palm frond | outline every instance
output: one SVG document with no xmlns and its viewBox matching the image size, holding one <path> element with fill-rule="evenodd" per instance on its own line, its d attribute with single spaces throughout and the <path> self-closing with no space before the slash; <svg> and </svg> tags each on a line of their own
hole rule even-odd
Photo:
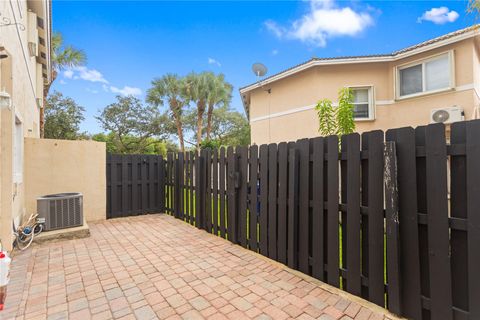
<svg viewBox="0 0 480 320">
<path fill-rule="evenodd" d="M 70 68 L 78 66 L 85 64 L 87 59 L 84 51 L 76 48 L 72 46 L 63 46 L 63 36 L 57 32 L 52 35 L 52 64 L 54 69 L 58 71 L 62 70 L 66 68 Z"/>
</svg>

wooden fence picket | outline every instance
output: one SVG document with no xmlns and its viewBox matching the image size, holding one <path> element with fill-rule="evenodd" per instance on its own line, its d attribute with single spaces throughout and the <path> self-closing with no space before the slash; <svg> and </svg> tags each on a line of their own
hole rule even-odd
<svg viewBox="0 0 480 320">
<path fill-rule="evenodd" d="M 384 260 L 382 255 L 374 254 L 384 249 L 384 213 L 383 209 L 384 205 L 383 188 L 383 157 L 384 135 L 382 131 L 374 131 L 362 134 L 362 152 L 367 153 L 367 162 L 363 178 L 366 179 L 366 190 L 362 189 L 362 193 L 366 193 L 366 202 L 362 203 L 368 208 L 368 214 L 362 216 L 362 230 L 367 230 L 367 234 L 362 235 L 368 240 L 366 244 L 366 257 L 368 284 L 368 300 L 381 306 L 385 306 L 384 273 Z"/>
<path fill-rule="evenodd" d="M 449 232 L 447 188 L 447 169 L 446 164 L 447 154 L 445 136 L 445 129 L 443 123 L 426 126 L 425 136 L 426 172 L 427 208 L 429 259 L 430 288 L 430 295 L 431 315 L 433 319 L 453 319 L 452 304 L 451 271 L 450 265 L 449 250 Z"/>
<path fill-rule="evenodd" d="M 220 228 L 220 236 L 224 238 L 226 237 L 226 159 L 225 148 L 222 147 L 220 150 L 219 173 L 219 182 L 220 188 L 219 192 L 220 196 L 220 204 L 219 202 L 220 207 L 219 212 L 220 210 L 220 216 L 219 221 L 220 225 L 219 230 Z"/>
<path fill-rule="evenodd" d="M 480 276 L 479 272 L 480 268 L 480 252 L 477 247 L 480 242 L 480 187 L 480 143 L 479 139 L 480 135 L 480 120 L 475 120 L 466 123 L 466 169 L 468 173 L 466 181 L 467 197 L 467 210 L 468 226 L 467 230 L 468 250 L 468 267 L 467 271 L 468 279 L 468 295 L 469 315 L 470 319 L 480 319 Z"/>
<path fill-rule="evenodd" d="M 312 275 L 318 279 L 324 281 L 325 277 L 325 262 L 324 258 L 325 252 L 325 207 L 324 205 L 325 201 L 324 194 L 325 196 L 324 183 L 325 178 L 324 145 L 325 139 L 321 137 L 312 139 L 313 144 L 312 161 L 312 198 Z"/>
<path fill-rule="evenodd" d="M 329 136 L 327 139 L 326 149 L 327 147 L 327 177 L 328 181 L 327 202 L 327 208 L 328 212 L 327 221 L 327 244 L 328 248 L 327 253 L 327 282 L 335 287 L 339 287 L 340 283 L 339 262 L 339 183 L 339 170 L 338 165 L 339 155 L 338 150 L 339 142 L 337 136 Z"/>
<path fill-rule="evenodd" d="M 259 252 L 263 255 L 268 256 L 268 241 L 267 243 L 268 235 L 268 170 L 268 145 L 261 145 L 259 149 L 259 159 L 260 199 L 259 231 Z"/>
<path fill-rule="evenodd" d="M 283 264 L 287 264 L 287 228 L 288 224 L 287 219 L 287 205 L 288 171 L 288 144 L 284 142 L 278 145 L 278 151 L 277 155 L 278 159 L 278 175 L 277 218 L 277 260 Z"/>
<path fill-rule="evenodd" d="M 257 228 L 259 208 L 258 207 L 258 190 L 259 186 L 258 175 L 258 146 L 254 145 L 250 147 L 250 156 L 249 160 L 250 164 L 249 169 L 250 174 L 249 181 L 249 232 L 248 236 L 249 242 L 249 248 L 254 251 L 257 251 L 258 247 L 258 237 Z"/>
<path fill-rule="evenodd" d="M 277 190 L 277 168 L 278 170 L 277 162 L 277 144 L 269 144 L 268 147 L 268 225 L 267 223 L 268 229 L 267 235 L 268 239 L 268 255 L 271 259 L 276 260 L 277 258 Z"/>
</svg>

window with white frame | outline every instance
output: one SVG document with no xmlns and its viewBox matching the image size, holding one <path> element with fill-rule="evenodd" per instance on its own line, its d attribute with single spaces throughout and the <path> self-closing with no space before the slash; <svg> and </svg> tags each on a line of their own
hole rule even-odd
<svg viewBox="0 0 480 320">
<path fill-rule="evenodd" d="M 13 166 L 13 170 L 14 176 L 13 178 L 15 183 L 19 183 L 23 181 L 23 142 L 24 138 L 23 131 L 23 125 L 21 121 L 18 117 L 15 117 L 14 145 Z"/>
<path fill-rule="evenodd" d="M 453 86 L 452 57 L 452 52 L 439 55 L 414 64 L 398 67 L 397 72 L 397 97 L 401 98 L 439 91 L 451 88 Z"/>
<path fill-rule="evenodd" d="M 351 88 L 353 94 L 354 116 L 355 120 L 363 120 L 361 119 L 367 120 L 374 119 L 373 109 L 372 92 L 372 87 L 360 87 L 356 88 Z"/>
</svg>

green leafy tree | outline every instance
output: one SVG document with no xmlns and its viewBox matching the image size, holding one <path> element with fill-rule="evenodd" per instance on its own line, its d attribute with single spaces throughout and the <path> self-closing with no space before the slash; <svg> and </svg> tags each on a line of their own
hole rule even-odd
<svg viewBox="0 0 480 320">
<path fill-rule="evenodd" d="M 67 68 L 71 68 L 77 66 L 83 65 L 86 61 L 86 56 L 84 51 L 77 49 L 72 46 L 63 44 L 63 36 L 59 32 L 55 32 L 52 36 L 51 43 L 51 64 L 52 62 L 51 80 L 48 84 L 44 86 L 44 101 L 46 102 L 52 84 L 57 77 L 59 72 Z M 44 137 L 44 111 L 42 108 L 40 111 L 40 131 L 41 137 Z"/>
<path fill-rule="evenodd" d="M 245 146 L 250 144 L 250 125 L 245 115 L 239 112 L 232 110 L 228 106 L 224 106 L 214 110 L 213 115 L 211 138 L 218 141 L 223 146 Z"/>
<path fill-rule="evenodd" d="M 186 81 L 175 74 L 167 74 L 152 81 L 152 87 L 147 92 L 147 101 L 152 104 L 158 107 L 162 106 L 168 102 L 169 112 L 174 121 L 177 136 L 180 146 L 181 152 L 185 151 L 184 139 L 183 118 L 184 109 L 187 107 L 186 90 Z"/>
<path fill-rule="evenodd" d="M 222 106 L 213 110 L 211 135 L 210 139 L 206 138 L 206 128 L 203 129 L 202 134 L 204 138 L 200 144 L 200 148 L 213 148 L 221 146 L 229 146 L 250 145 L 250 126 L 247 118 L 242 114 L 240 112 L 234 111 L 227 106 Z M 197 132 L 197 126 L 196 111 L 193 110 L 185 114 L 185 128 L 190 132 Z M 196 146 L 196 141 L 186 141 Z"/>
<path fill-rule="evenodd" d="M 136 154 L 157 154 L 166 157 L 167 152 L 178 151 L 177 146 L 173 142 L 166 140 L 162 140 L 153 138 L 149 138 L 149 143 L 145 145 L 144 149 L 138 148 L 132 151 L 126 150 L 120 142 L 117 136 L 112 132 L 107 134 L 103 133 L 99 133 L 92 136 L 92 140 L 106 143 L 106 148 L 108 153 L 115 154 L 132 154 L 132 152 Z M 136 137 L 132 136 L 128 136 L 123 139 L 126 140 L 131 140 L 136 143 Z"/>
<path fill-rule="evenodd" d="M 84 120 L 84 108 L 76 103 L 72 98 L 63 96 L 60 92 L 55 91 L 55 92 L 47 97 L 45 108 L 45 118 L 44 137 L 52 139 L 62 139 L 73 140 L 81 138 L 85 138 L 85 134 L 79 132 L 80 128 L 79 127 L 80 123 Z"/>
<path fill-rule="evenodd" d="M 217 140 L 214 140 L 207 139 L 203 140 L 200 147 L 202 148 L 200 149 L 217 149 L 221 147 L 221 143 Z"/>
<path fill-rule="evenodd" d="M 319 131 L 322 136 L 326 136 L 333 135 L 337 132 L 337 128 L 335 118 L 335 111 L 333 107 L 332 101 L 328 99 L 324 99 L 319 101 L 315 108 L 317 112 L 319 119 Z"/>
<path fill-rule="evenodd" d="M 94 141 L 101 142 L 105 142 L 106 144 L 106 149 L 107 153 L 114 154 L 119 154 L 122 152 L 117 151 L 117 145 L 115 139 L 115 134 L 113 133 L 105 134 L 107 133 L 99 133 L 91 135 L 91 139 Z"/>
<path fill-rule="evenodd" d="M 315 108 L 319 118 L 319 131 L 322 136 L 336 135 L 340 136 L 354 132 L 355 128 L 354 116 L 353 93 L 350 88 L 341 88 L 338 93 L 338 107 L 334 108 L 331 100 L 325 99 L 319 101 Z"/>
<path fill-rule="evenodd" d="M 338 97 L 339 104 L 336 111 L 337 129 L 337 133 L 339 136 L 347 134 L 353 133 L 355 129 L 354 114 L 354 107 L 353 103 L 354 99 L 353 92 L 350 88 L 341 88 L 338 93 L 339 99 Z"/>
<path fill-rule="evenodd" d="M 110 132 L 114 135 L 114 140 L 118 153 L 125 153 L 129 154 L 136 153 L 141 153 L 147 149 L 159 139 L 162 140 L 167 136 L 166 124 L 168 121 L 168 116 L 164 114 L 160 114 L 155 106 L 147 105 L 142 104 L 140 100 L 133 96 L 116 96 L 117 101 L 104 108 L 96 118 L 98 120 L 105 131 Z"/>
</svg>

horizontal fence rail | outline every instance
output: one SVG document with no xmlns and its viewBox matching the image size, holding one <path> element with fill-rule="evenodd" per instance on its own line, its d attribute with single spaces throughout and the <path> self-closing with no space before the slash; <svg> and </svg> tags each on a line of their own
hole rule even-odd
<svg viewBox="0 0 480 320">
<path fill-rule="evenodd" d="M 294 142 L 191 152 L 168 154 L 159 184 L 165 187 L 160 193 L 164 198 L 159 204 L 165 205 L 165 212 L 206 231 L 261 254 L 388 309 L 397 314 L 414 319 L 480 319 L 480 162 L 480 120 L 452 123 L 448 143 L 444 124 L 434 124 L 416 128 L 404 128 L 355 134 L 304 139 Z"/>
</svg>

